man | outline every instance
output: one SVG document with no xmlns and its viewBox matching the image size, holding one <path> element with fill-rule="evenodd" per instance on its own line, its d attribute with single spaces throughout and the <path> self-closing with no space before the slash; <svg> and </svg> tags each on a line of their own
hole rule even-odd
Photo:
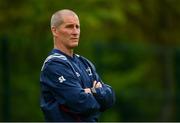
<svg viewBox="0 0 180 123">
<path fill-rule="evenodd" d="M 113 105 L 115 101 L 115 97 L 112 88 L 108 85 L 103 83 L 100 78 L 96 72 L 95 68 L 90 61 L 83 57 L 73 53 L 73 49 L 78 46 L 80 33 L 80 25 L 78 17 L 74 12 L 70 10 L 64 9 L 65 10 L 60 10 L 53 14 L 51 21 L 51 29 L 53 37 L 54 43 L 54 48 L 44 62 L 41 71 L 40 79 L 41 89 L 41 108 L 44 114 L 46 121 L 62 121 L 66 122 L 77 121 L 88 121 L 90 122 L 97 121 L 99 116 L 101 112 L 109 108 Z"/>
</svg>

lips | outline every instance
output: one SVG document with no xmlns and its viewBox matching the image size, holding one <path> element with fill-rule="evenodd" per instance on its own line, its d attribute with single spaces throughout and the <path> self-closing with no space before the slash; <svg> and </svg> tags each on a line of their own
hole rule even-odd
<svg viewBox="0 0 180 123">
<path fill-rule="evenodd" d="M 75 37 L 73 38 L 70 39 L 76 40 L 80 39 Z"/>
</svg>

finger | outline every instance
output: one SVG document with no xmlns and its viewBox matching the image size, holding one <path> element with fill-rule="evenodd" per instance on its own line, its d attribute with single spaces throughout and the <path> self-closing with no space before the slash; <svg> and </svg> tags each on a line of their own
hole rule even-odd
<svg viewBox="0 0 180 123">
<path fill-rule="evenodd" d="M 91 93 L 91 90 L 89 88 L 85 88 L 84 91 L 86 93 Z"/>
<path fill-rule="evenodd" d="M 97 82 L 96 79 L 93 83 L 93 87 L 96 87 Z"/>
<path fill-rule="evenodd" d="M 95 87 L 98 88 L 99 86 L 99 82 L 98 82 Z"/>
<path fill-rule="evenodd" d="M 96 88 L 102 87 L 102 85 L 99 81 L 96 85 Z"/>
<path fill-rule="evenodd" d="M 99 87 L 102 87 L 102 83 L 100 81 L 99 83 Z"/>
<path fill-rule="evenodd" d="M 100 87 L 102 87 L 102 83 L 100 83 Z"/>
</svg>

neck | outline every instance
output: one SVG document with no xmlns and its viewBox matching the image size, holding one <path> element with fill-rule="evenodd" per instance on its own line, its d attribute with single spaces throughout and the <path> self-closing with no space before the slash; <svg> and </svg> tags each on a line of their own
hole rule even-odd
<svg viewBox="0 0 180 123">
<path fill-rule="evenodd" d="M 59 50 L 66 54 L 67 55 L 71 57 L 73 57 L 73 49 L 67 49 L 67 48 L 54 45 L 54 48 Z"/>
</svg>

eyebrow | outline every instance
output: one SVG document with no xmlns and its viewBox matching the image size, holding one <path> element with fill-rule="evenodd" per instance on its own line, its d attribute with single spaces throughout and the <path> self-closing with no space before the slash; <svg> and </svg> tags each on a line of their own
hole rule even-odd
<svg viewBox="0 0 180 123">
<path fill-rule="evenodd" d="M 80 24 L 68 23 L 67 22 L 65 26 L 75 26 L 73 25 L 80 27 Z"/>
</svg>

